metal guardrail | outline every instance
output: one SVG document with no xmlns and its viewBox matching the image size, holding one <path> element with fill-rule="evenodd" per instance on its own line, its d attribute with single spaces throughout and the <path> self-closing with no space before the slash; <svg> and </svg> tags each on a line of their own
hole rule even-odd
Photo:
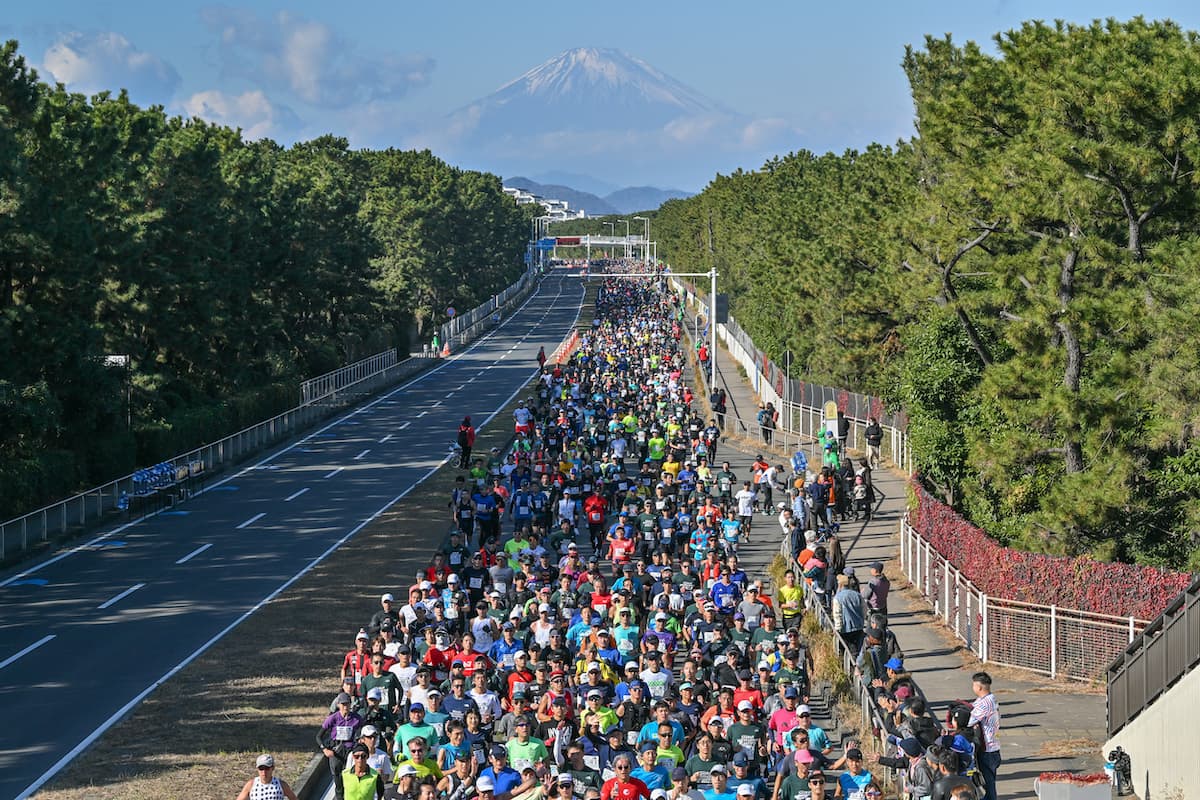
<svg viewBox="0 0 1200 800">
<path fill-rule="evenodd" d="M 1107 669 L 1108 687 L 1107 699 L 1108 733 L 1111 737 L 1132 721 L 1181 678 L 1200 663 L 1200 576 L 1188 588 L 1178 595 L 1161 615 L 1147 625 L 1113 660 Z"/>
<path fill-rule="evenodd" d="M 902 571 L 911 583 L 933 608 L 934 614 L 982 661 L 1037 671 L 1053 678 L 1095 680 L 1103 676 L 1110 661 L 1125 649 L 1147 625 L 1147 621 L 1133 617 L 1122 617 L 993 597 L 983 593 L 903 519 L 900 526 L 900 559 Z"/>
<path fill-rule="evenodd" d="M 438 328 L 437 335 L 438 349 L 448 344 L 452 353 L 456 352 L 476 337 L 492 323 L 493 316 L 511 302 L 521 299 L 533 291 L 537 284 L 533 271 L 526 271 L 517 281 L 484 303 L 467 312 L 456 315 Z"/>
<path fill-rule="evenodd" d="M 262 422 L 164 461 L 191 478 L 205 477 L 256 452 L 286 439 L 337 411 L 354 405 L 384 386 L 420 371 L 435 360 L 432 355 L 420 355 L 397 363 Z M 123 500 L 135 495 L 135 472 L 66 499 L 0 524 L 0 559 L 15 555 L 49 539 L 103 520 L 112 513 L 119 511 Z M 192 486 L 172 486 L 142 506 L 152 513 L 185 499 Z"/>
<path fill-rule="evenodd" d="M 381 388 L 424 369 L 438 357 L 432 350 L 397 361 L 393 349 L 305 382 L 313 385 L 306 400 L 303 387 L 301 404 L 267 420 L 164 461 L 187 478 L 140 503 L 142 510 L 152 514 L 183 500 L 208 476 L 265 448 L 285 440 L 335 412 L 354 405 Z M 135 477 L 140 470 L 0 524 L 0 562 L 58 536 L 96 524 L 121 511 L 127 500 L 135 498 Z M 482 305 L 463 316 L 476 322 L 462 324 L 454 335 L 459 349 L 480 335 L 493 314 L 529 295 L 537 285 L 532 274 L 526 271 L 518 281 Z"/>
<path fill-rule="evenodd" d="M 303 381 L 300 385 L 300 405 L 305 404 L 344 388 L 358 381 L 387 369 L 398 363 L 397 350 L 393 348 L 373 355 L 320 376 Z"/>
</svg>

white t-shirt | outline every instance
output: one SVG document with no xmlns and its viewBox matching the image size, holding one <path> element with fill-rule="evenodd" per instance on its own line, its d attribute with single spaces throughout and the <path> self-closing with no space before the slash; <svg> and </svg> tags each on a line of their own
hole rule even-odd
<svg viewBox="0 0 1200 800">
<path fill-rule="evenodd" d="M 738 512 L 739 516 L 749 516 L 753 515 L 753 505 L 755 497 L 755 493 L 746 489 L 742 489 L 735 496 L 738 506 Z"/>
</svg>

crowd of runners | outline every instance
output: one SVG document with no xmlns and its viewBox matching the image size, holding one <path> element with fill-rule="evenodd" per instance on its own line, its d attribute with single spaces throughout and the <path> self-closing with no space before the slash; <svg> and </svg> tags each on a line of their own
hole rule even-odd
<svg viewBox="0 0 1200 800">
<path fill-rule="evenodd" d="M 681 307 L 660 278 L 637 280 L 606 278 L 597 293 L 594 324 L 565 363 L 544 363 L 536 391 L 514 414 L 515 440 L 508 450 L 473 454 L 474 432 L 467 417 L 459 434 L 461 472 L 449 489 L 445 540 L 403 590 L 384 595 L 341 663 L 342 686 L 315 738 L 327 761 L 338 800 L 390 797 L 405 800 L 820 800 L 827 797 L 874 800 L 888 796 L 877 773 L 894 766 L 913 797 L 975 798 L 973 749 L 963 731 L 944 736 L 905 677 L 897 643 L 886 627 L 886 588 L 877 579 L 853 588 L 864 598 L 860 663 L 893 723 L 893 758 L 867 760 L 857 745 L 815 725 L 809 705 L 813 664 L 800 624 L 821 605 L 846 629 L 846 607 L 837 599 L 854 576 L 831 572 L 839 518 L 870 512 L 866 502 L 813 506 L 812 497 L 831 497 L 809 486 L 845 480 L 840 464 L 774 466 L 760 456 L 741 480 L 722 458 L 722 434 L 716 420 L 699 417 L 688 382 Z M 737 550 L 753 536 L 789 541 L 795 567 L 773 591 L 741 566 Z M 291 788 L 273 776 L 274 760 L 264 754 L 241 796 L 257 800 L 292 797 Z M 913 772 L 930 771 L 928 786 L 908 786 Z"/>
</svg>

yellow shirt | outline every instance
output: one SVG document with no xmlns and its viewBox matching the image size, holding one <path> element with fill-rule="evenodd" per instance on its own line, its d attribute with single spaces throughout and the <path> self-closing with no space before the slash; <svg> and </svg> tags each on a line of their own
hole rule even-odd
<svg viewBox="0 0 1200 800">
<path fill-rule="evenodd" d="M 800 615 L 802 608 L 802 604 L 803 590 L 799 585 L 791 587 L 784 585 L 777 588 L 778 597 L 783 615 L 788 616 Z M 793 609 L 789 609 L 788 604 L 794 602 L 797 606 Z"/>
</svg>

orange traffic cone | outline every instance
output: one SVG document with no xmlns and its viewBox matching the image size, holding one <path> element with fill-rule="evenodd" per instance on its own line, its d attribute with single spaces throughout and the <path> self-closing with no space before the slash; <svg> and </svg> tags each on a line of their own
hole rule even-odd
<svg viewBox="0 0 1200 800">
<path fill-rule="evenodd" d="M 443 347 L 441 351 L 441 357 L 448 357 L 451 353 L 448 341 L 446 342 Z"/>
</svg>

